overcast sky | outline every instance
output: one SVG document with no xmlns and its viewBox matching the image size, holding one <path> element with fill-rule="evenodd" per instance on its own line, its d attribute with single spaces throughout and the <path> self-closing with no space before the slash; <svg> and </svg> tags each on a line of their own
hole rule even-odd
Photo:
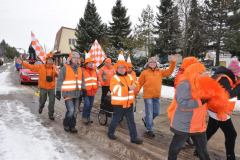
<svg viewBox="0 0 240 160">
<path fill-rule="evenodd" d="M 22 48 L 27 51 L 29 45 L 31 41 L 31 30 L 39 41 L 42 47 L 46 46 L 48 52 L 53 49 L 56 34 L 62 26 L 76 29 L 75 28 L 81 17 L 83 17 L 84 11 L 88 0 L 0 0 L 0 41 L 5 40 L 8 44 L 17 48 Z M 128 9 L 127 15 L 130 15 L 130 19 L 132 23 L 132 28 L 138 21 L 138 17 L 140 17 L 143 8 L 145 8 L 149 4 L 153 9 L 156 16 L 157 8 L 155 7 L 160 5 L 160 0 L 122 0 L 122 4 Z M 94 0 L 98 12 L 103 22 L 107 23 L 112 20 L 111 11 L 112 7 L 116 4 L 116 0 Z M 22 53 L 24 51 L 18 50 Z"/>
</svg>

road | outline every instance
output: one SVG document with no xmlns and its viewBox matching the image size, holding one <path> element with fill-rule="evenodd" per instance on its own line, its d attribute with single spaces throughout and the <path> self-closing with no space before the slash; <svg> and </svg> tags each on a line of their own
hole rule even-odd
<svg viewBox="0 0 240 160">
<path fill-rule="evenodd" d="M 37 84 L 24 85 L 20 85 L 19 72 L 15 70 L 14 66 L 11 64 L 8 71 L 11 72 L 8 83 L 22 91 L 18 92 L 14 92 L 0 97 L 0 101 L 5 100 L 12 102 L 14 100 L 22 102 L 37 118 L 43 127 L 52 129 L 51 138 L 61 138 L 61 144 L 62 145 L 56 146 L 60 153 L 67 151 L 74 155 L 83 159 L 130 159 L 134 160 L 157 159 L 162 160 L 167 159 L 169 145 L 172 139 L 172 134 L 169 129 L 170 122 L 167 118 L 166 114 L 166 110 L 170 103 L 170 100 L 161 99 L 161 113 L 154 122 L 156 124 L 154 128 L 156 136 L 153 138 L 149 138 L 146 134 L 146 129 L 143 125 L 141 119 L 144 114 L 144 104 L 142 99 L 142 95 L 138 95 L 137 111 L 135 115 L 135 120 L 137 124 L 137 129 L 139 138 L 143 139 L 144 143 L 140 145 L 130 143 L 130 139 L 125 118 L 119 125 L 116 130 L 117 141 L 110 140 L 107 136 L 107 132 L 109 124 L 109 121 L 106 126 L 101 126 L 98 121 L 98 116 L 101 92 L 100 88 L 96 95 L 94 106 L 91 116 L 94 122 L 87 126 L 82 123 L 80 111 L 78 114 L 77 123 L 78 134 L 74 134 L 68 133 L 63 130 L 63 120 L 66 110 L 63 98 L 59 102 L 56 98 L 55 109 L 55 121 L 48 120 L 47 105 L 43 110 L 42 114 L 38 114 L 38 102 L 33 101 L 33 96 L 37 89 Z M 211 159 L 218 160 L 226 159 L 225 154 L 223 136 L 221 131 L 217 131 L 217 136 L 213 137 L 209 144 L 209 152 Z M 199 158 L 192 155 L 194 148 L 186 145 L 186 149 L 182 149 L 178 157 L 179 160 L 194 160 Z M 239 143 L 240 141 L 238 137 L 236 147 L 237 154 L 240 154 Z M 233 118 L 234 124 L 237 120 L 240 127 L 239 115 L 235 115 Z M 0 74 L 7 68 L 3 66 L 0 69 Z M 61 146 L 66 143 L 72 145 L 65 147 Z M 237 128 L 238 134 L 240 130 L 239 127 Z"/>
</svg>

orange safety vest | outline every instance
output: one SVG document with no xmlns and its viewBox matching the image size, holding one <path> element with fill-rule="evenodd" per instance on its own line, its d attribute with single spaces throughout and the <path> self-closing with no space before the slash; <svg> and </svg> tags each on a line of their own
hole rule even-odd
<svg viewBox="0 0 240 160">
<path fill-rule="evenodd" d="M 79 89 L 80 90 L 81 90 L 82 78 L 82 71 L 80 67 L 78 69 L 78 74 L 75 74 L 71 66 L 70 65 L 66 65 L 66 73 L 65 78 L 63 82 L 62 89 L 62 91 L 75 91 L 76 89 L 77 84 Z"/>
<path fill-rule="evenodd" d="M 131 91 L 128 90 L 128 87 L 132 85 L 133 81 L 133 79 L 131 75 L 129 73 L 126 77 L 125 75 L 125 79 L 124 81 L 124 77 L 119 76 L 115 75 L 113 76 L 117 81 L 116 86 L 115 84 L 111 93 L 111 104 L 114 105 L 122 105 L 124 109 L 125 108 L 128 108 L 134 102 L 135 98 L 134 92 L 133 90 Z M 124 89 L 128 91 L 125 93 L 123 93 L 122 87 L 125 84 L 121 83 L 125 81 L 127 84 L 127 89 Z M 122 78 L 122 82 L 121 80 Z"/>
<path fill-rule="evenodd" d="M 98 84 L 97 78 L 97 74 L 95 70 L 91 76 L 90 75 L 87 71 L 84 71 L 84 77 L 86 88 L 86 90 L 91 90 L 93 87 L 93 89 L 97 89 L 98 87 L 97 82 Z"/>
</svg>

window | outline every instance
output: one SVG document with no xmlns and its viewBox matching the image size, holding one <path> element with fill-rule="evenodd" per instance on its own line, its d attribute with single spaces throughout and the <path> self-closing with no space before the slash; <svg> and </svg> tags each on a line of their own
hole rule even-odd
<svg viewBox="0 0 240 160">
<path fill-rule="evenodd" d="M 69 45 L 74 45 L 75 43 L 75 39 L 69 39 Z"/>
</svg>

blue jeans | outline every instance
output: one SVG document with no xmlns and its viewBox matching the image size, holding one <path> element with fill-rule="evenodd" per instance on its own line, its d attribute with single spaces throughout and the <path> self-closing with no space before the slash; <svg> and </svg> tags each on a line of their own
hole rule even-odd
<svg viewBox="0 0 240 160">
<path fill-rule="evenodd" d="M 146 116 L 144 118 L 145 123 L 146 121 L 146 125 L 147 131 L 153 131 L 153 127 L 154 125 L 153 121 L 155 118 L 156 117 L 160 114 L 160 99 L 158 98 L 152 98 L 150 99 L 144 99 L 145 105 L 145 110 Z"/>
<path fill-rule="evenodd" d="M 125 116 L 127 121 L 128 127 L 128 128 L 130 132 L 131 141 L 133 141 L 137 139 L 137 134 L 136 125 L 134 119 L 133 106 L 132 104 L 130 108 L 114 108 L 114 115 L 111 121 L 111 123 L 108 130 L 108 135 L 114 135 L 115 130 L 120 121 L 123 116 Z"/>
<path fill-rule="evenodd" d="M 69 126 L 69 128 L 72 128 L 76 126 L 76 121 L 78 109 L 79 102 L 79 98 L 72 98 L 74 99 L 69 99 L 65 100 L 65 103 L 67 111 L 65 117 L 63 121 L 63 125 L 65 126 Z"/>
<path fill-rule="evenodd" d="M 94 100 L 94 96 L 85 96 L 87 97 L 83 97 L 84 103 L 84 105 L 82 113 L 82 117 L 85 118 L 89 119 L 90 117 L 91 110 L 93 106 Z"/>
</svg>

